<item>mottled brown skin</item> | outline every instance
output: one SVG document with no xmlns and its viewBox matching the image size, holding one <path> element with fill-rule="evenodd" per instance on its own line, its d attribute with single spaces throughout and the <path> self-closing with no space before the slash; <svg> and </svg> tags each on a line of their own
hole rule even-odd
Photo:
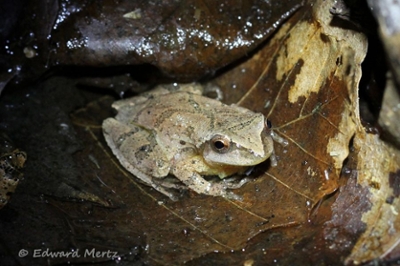
<svg viewBox="0 0 400 266">
<path fill-rule="evenodd" d="M 263 115 L 235 105 L 228 106 L 216 100 L 202 96 L 202 87 L 196 83 L 180 85 L 176 84 L 158 87 L 150 92 L 136 97 L 115 102 L 113 106 L 118 112 L 117 117 L 106 119 L 103 123 L 103 132 L 108 145 L 124 167 L 142 181 L 175 200 L 171 187 L 182 188 L 182 185 L 173 185 L 163 179 L 171 173 L 187 187 L 198 193 L 214 196 L 221 196 L 236 199 L 241 199 L 228 189 L 238 188 L 245 183 L 245 179 L 239 183 L 225 182 L 214 182 L 205 180 L 203 176 L 217 175 L 222 179 L 233 174 L 242 172 L 247 168 L 265 161 L 273 154 L 273 141 Z"/>
</svg>

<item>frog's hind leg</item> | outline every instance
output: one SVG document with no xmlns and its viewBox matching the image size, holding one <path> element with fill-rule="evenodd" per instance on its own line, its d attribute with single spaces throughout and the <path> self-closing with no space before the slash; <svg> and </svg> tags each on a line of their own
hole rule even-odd
<svg viewBox="0 0 400 266">
<path fill-rule="evenodd" d="M 151 140 L 151 133 L 139 127 L 136 127 L 132 125 L 128 126 L 112 118 L 108 118 L 103 123 L 103 134 L 108 145 L 123 167 L 138 178 L 143 183 L 152 187 L 163 194 L 169 197 L 171 200 L 176 201 L 177 197 L 173 190 L 165 187 L 160 182 L 154 182 L 154 180 L 167 175 L 169 171 L 169 165 L 165 163 L 165 167 L 160 167 L 151 171 L 154 171 L 149 174 L 144 172 L 156 164 L 152 159 L 154 151 L 160 156 L 160 152 L 155 144 Z"/>
<path fill-rule="evenodd" d="M 135 168 L 131 168 L 133 169 L 127 169 L 128 171 L 138 178 L 141 183 L 145 183 L 144 184 L 152 187 L 159 192 L 170 198 L 173 201 L 177 201 L 179 196 L 177 192 L 175 187 L 170 187 L 166 186 L 163 180 L 155 179 L 151 176 L 147 175 Z"/>
<path fill-rule="evenodd" d="M 168 176 L 162 179 L 154 179 L 153 182 L 162 186 L 165 188 L 179 190 L 187 190 L 187 186 L 175 177 L 171 176 Z"/>
</svg>

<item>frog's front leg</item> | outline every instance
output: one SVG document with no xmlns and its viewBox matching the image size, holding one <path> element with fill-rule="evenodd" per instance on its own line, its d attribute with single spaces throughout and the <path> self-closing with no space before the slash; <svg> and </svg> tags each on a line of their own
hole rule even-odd
<svg viewBox="0 0 400 266">
<path fill-rule="evenodd" d="M 242 197 L 228 190 L 229 189 L 235 189 L 239 188 L 249 180 L 244 180 L 237 183 L 227 182 L 222 181 L 220 182 L 211 182 L 204 179 L 198 171 L 202 168 L 204 164 L 201 159 L 197 158 L 193 158 L 187 162 L 187 160 L 176 163 L 172 168 L 172 173 L 189 188 L 199 194 L 203 194 L 213 196 L 221 196 L 230 199 L 242 201 Z"/>
</svg>

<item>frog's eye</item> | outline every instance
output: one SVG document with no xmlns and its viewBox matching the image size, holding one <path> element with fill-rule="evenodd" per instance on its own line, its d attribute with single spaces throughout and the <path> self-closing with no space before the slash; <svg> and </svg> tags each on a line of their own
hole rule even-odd
<svg viewBox="0 0 400 266">
<path fill-rule="evenodd" d="M 230 140 L 226 137 L 219 135 L 215 135 L 211 140 L 211 146 L 214 151 L 220 153 L 225 153 L 229 151 L 231 146 L 231 144 Z"/>
</svg>

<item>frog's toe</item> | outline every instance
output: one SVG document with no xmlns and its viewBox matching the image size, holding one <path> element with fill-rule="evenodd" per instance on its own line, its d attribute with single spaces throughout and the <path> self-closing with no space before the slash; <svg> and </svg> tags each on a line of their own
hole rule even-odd
<svg viewBox="0 0 400 266">
<path fill-rule="evenodd" d="M 175 202 L 178 201 L 179 197 L 179 195 L 178 190 L 177 190 L 173 188 L 169 188 L 162 185 L 158 183 L 153 182 L 151 185 L 155 189 L 159 192 L 170 198 L 171 200 Z"/>
<path fill-rule="evenodd" d="M 171 201 L 176 202 L 178 201 L 179 197 L 173 193 L 172 193 L 168 195 L 167 195 L 170 199 Z"/>
<path fill-rule="evenodd" d="M 288 146 L 289 142 L 284 138 L 280 136 L 275 132 L 272 129 L 270 133 L 270 134 L 273 140 L 278 143 L 282 145 L 284 147 Z"/>
<path fill-rule="evenodd" d="M 273 152 L 270 157 L 270 163 L 272 167 L 276 167 L 277 165 L 277 159 L 275 153 Z"/>
<path fill-rule="evenodd" d="M 230 200 L 243 201 L 243 197 L 232 192 L 228 191 L 225 192 L 227 193 L 225 193 L 221 196 Z"/>
<path fill-rule="evenodd" d="M 180 196 L 178 192 L 177 194 L 177 191 L 173 189 L 168 189 L 166 190 L 164 191 L 166 192 L 161 192 L 165 195 L 171 199 L 169 200 L 175 201 L 173 202 L 177 202 L 179 200 L 179 196 Z"/>
<path fill-rule="evenodd" d="M 240 178 L 236 177 L 232 177 L 228 178 L 224 178 L 222 182 L 225 188 L 232 189 L 236 189 L 240 188 L 245 184 L 252 180 L 251 178 L 241 178 L 241 176 L 239 181 L 238 179 Z"/>
</svg>

